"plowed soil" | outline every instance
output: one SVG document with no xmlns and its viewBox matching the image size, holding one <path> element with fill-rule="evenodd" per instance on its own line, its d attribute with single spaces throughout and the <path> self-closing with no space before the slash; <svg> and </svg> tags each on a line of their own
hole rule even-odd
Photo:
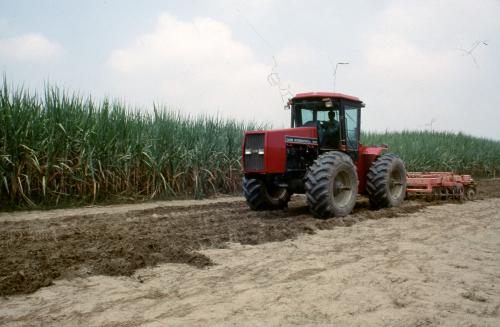
<svg viewBox="0 0 500 327">
<path fill-rule="evenodd" d="M 401 207 L 374 211 L 369 209 L 366 199 L 360 198 L 353 214 L 341 219 L 318 220 L 311 217 L 302 196 L 294 197 L 287 210 L 260 212 L 250 211 L 241 198 L 228 198 L 218 201 L 139 207 L 127 206 L 128 210 L 116 209 L 86 210 L 87 214 L 77 215 L 78 210 L 31 213 L 23 218 L 19 213 L 0 215 L 0 295 L 5 296 L 0 305 L 11 310 L 0 309 L 0 323 L 29 325 L 39 318 L 41 307 L 25 315 L 13 309 L 23 303 L 36 308 L 36 297 L 10 297 L 17 294 L 30 294 L 43 287 L 66 281 L 83 281 L 87 288 L 92 275 L 131 276 L 134 281 L 140 284 L 147 281 L 148 271 L 140 268 L 154 267 L 162 263 L 188 264 L 179 267 L 208 268 L 215 271 L 221 260 L 220 253 L 230 254 L 247 245 L 286 241 L 293 246 L 308 234 L 318 234 L 321 245 L 347 251 L 356 257 L 349 248 L 358 248 L 364 234 L 353 236 L 351 245 L 345 239 L 337 244 L 326 244 L 322 230 L 331 230 L 342 226 L 352 229 L 373 220 L 385 218 L 405 218 L 426 213 L 428 208 L 451 207 L 438 220 L 449 219 L 450 232 L 462 222 L 452 223 L 453 215 L 472 207 L 480 211 L 483 204 L 486 211 L 499 214 L 500 201 L 492 198 L 500 197 L 500 180 L 480 182 L 479 200 L 463 204 L 428 202 L 417 200 L 405 201 Z M 476 285 L 460 293 L 463 299 L 488 304 L 483 322 L 499 322 L 500 294 L 497 286 L 484 289 Z M 309 258 L 318 249 L 303 249 L 296 259 L 287 251 L 291 267 L 303 255 L 305 268 L 287 277 L 289 281 L 305 279 L 326 270 L 315 267 L 316 263 L 307 268 Z M 329 313 L 314 312 L 309 316 L 294 317 L 299 324 L 318 320 L 322 325 L 337 322 Z M 396 307 L 405 308 L 412 300 L 412 289 L 406 289 L 404 295 L 391 300 Z M 141 298 L 151 300 L 168 298 L 169 285 Z M 435 236 L 437 226 L 426 221 L 414 227 Z M 61 325 L 83 323 L 82 317 L 65 313 Z M 232 324 L 224 320 L 206 320 L 181 320 L 177 322 L 198 325 L 217 321 L 221 324 Z M 439 317 L 424 318 L 415 326 L 435 325 Z M 169 320 L 134 319 L 127 321 L 131 325 Z M 486 279 L 489 283 L 500 284 L 498 270 Z M 497 238 L 489 241 L 500 250 L 499 223 L 492 227 L 497 229 Z M 395 275 L 396 284 L 404 283 L 411 277 Z M 267 278 L 264 265 L 255 278 Z M 97 325 L 106 322 L 123 320 L 109 319 L 92 321 Z M 496 261 L 494 267 L 499 268 L 500 258 L 496 253 L 492 258 Z M 275 245 L 269 245 L 269 255 L 277 253 Z M 457 263 L 457 269 L 465 269 L 470 263 Z M 170 271 L 171 275 L 182 279 L 182 274 Z M 357 301 L 368 301 L 360 292 Z M 424 266 L 418 268 L 423 275 L 428 268 Z M 488 229 L 488 221 L 477 221 Z M 449 231 L 445 228 L 438 231 L 444 236 Z M 286 270 L 286 262 L 282 262 L 283 274 Z M 443 307 L 444 311 L 457 309 L 452 307 Z M 399 232 L 391 240 L 402 237 Z M 373 313 L 378 309 L 374 301 Z M 343 279 L 348 283 L 348 272 Z M 187 312 L 191 304 L 185 303 Z M 384 220 L 384 224 L 391 224 L 389 220 Z M 259 264 L 250 260 L 247 264 Z M 254 271 L 254 267 L 247 267 L 249 271 Z M 484 245 L 473 243 L 477 248 Z M 383 243 L 373 246 L 384 247 Z M 50 318 L 44 322 L 51 324 Z M 255 258 L 263 256 L 261 252 Z M 465 226 L 462 232 L 467 233 Z"/>
</svg>

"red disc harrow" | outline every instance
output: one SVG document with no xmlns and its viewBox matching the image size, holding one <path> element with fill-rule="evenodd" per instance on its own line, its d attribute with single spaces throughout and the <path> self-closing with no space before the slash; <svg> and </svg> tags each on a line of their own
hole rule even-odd
<svg viewBox="0 0 500 327">
<path fill-rule="evenodd" d="M 463 200 L 474 200 L 476 196 L 476 186 L 473 179 L 470 175 L 459 175 L 449 172 L 409 172 L 407 175 L 407 196 L 424 196 L 430 200 L 440 200 L 453 199 L 462 201 Z"/>
</svg>

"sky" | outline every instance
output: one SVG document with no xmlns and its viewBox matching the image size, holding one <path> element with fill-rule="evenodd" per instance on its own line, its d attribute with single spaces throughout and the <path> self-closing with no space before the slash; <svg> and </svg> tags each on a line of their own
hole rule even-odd
<svg viewBox="0 0 500 327">
<path fill-rule="evenodd" d="M 324 0 L 295 1 L 261 0 L 247 1 L 229 0 L 193 1 L 57 0 L 23 1 L 0 0 L 0 72 L 6 76 L 9 83 L 38 91 L 47 83 L 54 84 L 69 91 L 98 98 L 109 97 L 123 101 L 141 110 L 152 110 L 154 104 L 190 115 L 206 114 L 245 120 L 271 123 L 276 127 L 288 127 L 290 113 L 283 108 L 291 94 L 313 91 L 335 91 L 357 96 L 366 104 L 362 114 L 362 129 L 371 131 L 400 130 L 445 130 L 500 140 L 500 0 L 332 1 Z"/>
</svg>

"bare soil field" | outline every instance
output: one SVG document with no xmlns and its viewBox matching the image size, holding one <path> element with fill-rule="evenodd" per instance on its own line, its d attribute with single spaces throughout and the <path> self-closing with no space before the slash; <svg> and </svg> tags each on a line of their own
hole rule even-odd
<svg viewBox="0 0 500 327">
<path fill-rule="evenodd" d="M 479 200 L 465 203 L 429 203 L 422 201 L 406 201 L 402 207 L 375 211 L 369 210 L 366 200 L 360 199 L 353 215 L 340 219 L 318 220 L 311 217 L 302 197 L 295 197 L 286 211 L 251 212 L 241 198 L 227 198 L 205 201 L 146 204 L 22 213 L 5 213 L 0 215 L 0 323 L 7 326 L 69 325 L 124 326 L 233 325 L 402 326 L 500 326 L 500 180 L 480 182 Z"/>
</svg>

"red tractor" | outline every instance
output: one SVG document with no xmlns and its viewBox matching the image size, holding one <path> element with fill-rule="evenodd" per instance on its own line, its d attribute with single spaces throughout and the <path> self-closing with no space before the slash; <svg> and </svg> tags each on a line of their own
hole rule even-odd
<svg viewBox="0 0 500 327">
<path fill-rule="evenodd" d="M 288 102 L 291 112 L 291 128 L 274 130 L 246 132 L 243 145 L 243 167 L 244 171 L 243 190 L 249 207 L 254 210 L 265 210 L 280 209 L 286 207 L 291 195 L 295 193 L 306 194 L 308 205 L 314 216 L 322 218 L 346 216 L 351 213 L 355 205 L 357 193 L 367 195 L 372 206 L 376 208 L 398 206 L 405 198 L 407 185 L 405 165 L 396 154 L 386 153 L 387 147 L 368 147 L 359 143 L 361 110 L 365 105 L 359 98 L 339 93 L 325 93 L 315 92 L 298 94 Z"/>
</svg>

